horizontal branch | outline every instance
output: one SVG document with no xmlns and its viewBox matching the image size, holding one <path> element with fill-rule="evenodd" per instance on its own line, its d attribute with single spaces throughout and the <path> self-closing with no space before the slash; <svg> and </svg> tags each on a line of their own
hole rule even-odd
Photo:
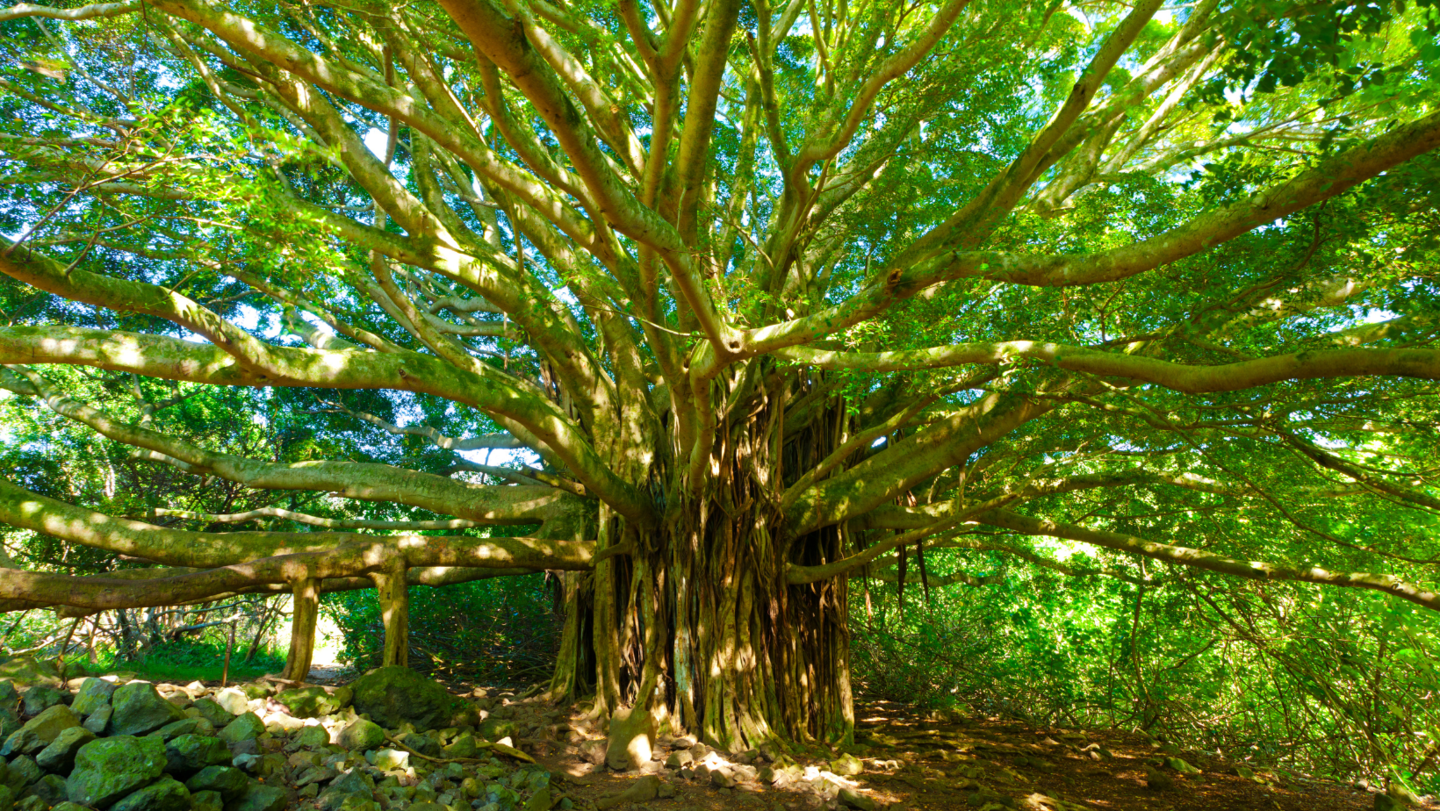
<svg viewBox="0 0 1440 811">
<path fill-rule="evenodd" d="M 368 520 L 364 519 L 334 519 L 297 512 L 276 507 L 266 507 L 238 513 L 217 514 L 160 508 L 153 511 L 157 517 L 166 516 L 215 523 L 241 523 L 263 518 L 277 518 L 307 525 L 333 529 L 431 530 L 460 529 L 484 526 L 481 522 L 465 519 L 402 521 Z"/>
<path fill-rule="evenodd" d="M 1121 354 L 1047 342 L 1011 341 L 994 343 L 971 343 L 926 349 L 885 352 L 843 352 L 792 347 L 776 351 L 775 356 L 824 369 L 851 369 L 880 372 L 974 364 L 1002 364 L 1024 358 L 1039 361 L 1060 369 L 1110 377 L 1119 377 L 1153 384 L 1188 394 L 1235 391 L 1284 380 L 1366 376 L 1394 376 L 1440 380 L 1440 349 L 1342 349 L 1307 351 L 1214 366 L 1194 366 L 1142 356 Z"/>
<path fill-rule="evenodd" d="M 399 554 L 413 566 L 474 566 L 523 567 L 547 569 L 589 569 L 593 556 L 593 546 L 586 542 L 506 537 L 484 538 L 406 534 L 385 537 L 339 532 L 253 532 L 211 533 L 175 529 L 109 515 L 42 496 L 0 478 L 0 522 L 42 533 L 66 541 L 174 566 L 215 567 L 274 557 L 328 552 L 354 547 L 389 550 L 387 555 Z"/>
<path fill-rule="evenodd" d="M 1194 567 L 1249 579 L 1294 581 L 1378 591 L 1396 596 L 1430 609 L 1440 611 L 1440 595 L 1391 575 L 1357 572 L 1335 572 L 1318 567 L 1292 566 L 1261 561 L 1238 560 L 1197 549 L 1160 543 L 1121 533 L 1094 529 L 1025 516 L 1002 509 L 979 514 L 976 518 L 984 524 L 1025 534 L 1063 538 L 1119 551 L 1140 555 L 1171 564 Z"/>
</svg>

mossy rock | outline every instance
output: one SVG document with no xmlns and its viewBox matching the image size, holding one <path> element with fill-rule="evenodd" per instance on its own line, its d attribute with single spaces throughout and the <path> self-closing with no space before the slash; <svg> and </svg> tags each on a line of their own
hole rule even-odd
<svg viewBox="0 0 1440 811">
<path fill-rule="evenodd" d="M 340 687 L 329 693 L 322 687 L 312 686 L 282 691 L 275 696 L 275 700 L 284 705 L 292 715 L 301 718 L 314 718 L 333 714 L 350 705 L 352 698 L 352 690 L 347 687 Z"/>
<path fill-rule="evenodd" d="M 448 693 L 443 686 L 405 667 L 389 666 L 371 671 L 351 684 L 355 709 L 383 727 L 396 729 L 408 722 L 418 730 L 430 730 L 473 723 L 474 709 Z"/>
<path fill-rule="evenodd" d="M 166 765 L 164 743 L 157 737 L 118 736 L 93 741 L 80 748 L 74 768 L 66 783 L 69 800 L 86 806 L 99 807 L 107 806 L 160 777 Z"/>
<path fill-rule="evenodd" d="M 0 663 L 0 679 L 8 680 L 15 683 L 27 685 L 43 685 L 57 688 L 62 685 L 58 669 L 53 661 L 39 660 L 32 656 L 17 656 Z"/>
</svg>

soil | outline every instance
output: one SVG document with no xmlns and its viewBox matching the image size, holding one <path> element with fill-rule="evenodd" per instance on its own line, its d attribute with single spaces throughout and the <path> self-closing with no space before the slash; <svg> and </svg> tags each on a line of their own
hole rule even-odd
<svg viewBox="0 0 1440 811">
<path fill-rule="evenodd" d="M 727 755 L 694 750 L 694 738 L 661 738 L 646 770 L 674 788 L 674 798 L 614 804 L 614 810 L 697 811 L 798 811 L 848 807 L 835 793 L 839 786 L 887 811 L 932 811 L 1011 808 L 1032 811 L 1369 811 L 1376 807 L 1376 795 L 1365 788 L 1229 761 L 1212 754 L 1174 749 L 1137 734 L 1109 730 L 1038 728 L 1000 718 L 926 713 L 888 702 L 861 702 L 857 707 L 856 745 L 842 749 L 795 747 L 788 755 L 809 777 L 778 786 L 747 776 L 770 764 L 761 754 Z M 560 707 L 542 700 L 452 681 L 453 692 L 466 697 L 488 694 L 492 715 L 513 721 L 521 731 L 514 744 L 552 772 L 555 787 L 583 810 L 629 789 L 643 775 L 610 771 L 601 766 L 604 734 L 585 714 L 584 707 Z M 663 768 L 667 756 L 680 751 L 701 752 L 704 764 L 737 777 L 732 787 L 718 787 L 702 773 Z M 846 752 L 860 758 L 864 772 L 850 778 L 830 773 L 830 762 Z M 312 681 L 349 681 L 354 674 L 336 666 L 312 670 Z M 1200 770 L 1199 774 L 1183 775 L 1163 763 L 1173 756 Z"/>
<path fill-rule="evenodd" d="M 893 704 L 869 703 L 857 707 L 857 745 L 845 750 L 861 758 L 865 772 L 852 778 L 832 779 L 891 811 L 936 811 L 994 806 L 1041 811 L 1369 811 L 1376 806 L 1372 792 L 1331 781 L 1256 768 L 1252 778 L 1236 774 L 1236 764 L 1204 753 L 1167 751 L 1143 736 L 1109 731 L 1038 728 L 994 718 L 935 718 Z M 627 789 L 639 775 L 615 773 L 592 765 L 585 756 L 601 737 L 578 711 L 561 712 L 541 702 L 522 700 L 510 704 L 510 716 L 524 727 L 538 724 L 552 732 L 517 742 L 554 773 L 579 808 Z M 778 789 L 760 780 L 740 781 L 732 788 L 718 788 L 660 765 L 671 752 L 687 748 L 693 740 L 661 738 L 650 770 L 675 787 L 675 799 L 619 804 L 618 809 L 733 811 L 750 808 L 771 811 L 847 807 L 803 782 Z M 1187 777 L 1168 768 L 1161 771 L 1174 785 L 1163 789 L 1148 787 L 1146 765 L 1174 753 L 1203 773 Z M 825 769 L 840 750 L 814 749 L 792 754 L 797 764 Z M 1097 744 L 1112 756 L 1108 758 L 1090 745 Z"/>
</svg>

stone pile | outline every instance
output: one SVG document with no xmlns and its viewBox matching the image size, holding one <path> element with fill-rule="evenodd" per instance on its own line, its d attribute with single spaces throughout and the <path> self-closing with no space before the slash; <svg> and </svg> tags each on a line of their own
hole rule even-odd
<svg viewBox="0 0 1440 811">
<path fill-rule="evenodd" d="M 124 674 L 76 679 L 64 684 L 42 675 L 27 682 L 0 679 L 0 811 L 277 811 L 290 808 L 318 808 L 322 811 L 547 811 L 574 807 L 551 786 L 547 770 L 512 762 L 527 759 L 506 740 L 485 741 L 483 731 L 494 731 L 474 705 L 454 699 L 443 687 L 403 668 L 383 668 L 360 678 L 351 687 L 279 689 L 265 682 L 213 690 L 197 682 L 182 686 L 127 679 Z"/>
</svg>

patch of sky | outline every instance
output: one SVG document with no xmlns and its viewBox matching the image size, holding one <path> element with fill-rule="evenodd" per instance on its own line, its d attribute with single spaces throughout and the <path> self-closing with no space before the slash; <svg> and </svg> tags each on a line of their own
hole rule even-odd
<svg viewBox="0 0 1440 811">
<path fill-rule="evenodd" d="M 371 128 L 365 134 L 362 139 L 367 148 L 378 158 L 383 161 L 385 159 L 385 155 L 388 143 L 388 133 L 376 128 Z"/>
</svg>

